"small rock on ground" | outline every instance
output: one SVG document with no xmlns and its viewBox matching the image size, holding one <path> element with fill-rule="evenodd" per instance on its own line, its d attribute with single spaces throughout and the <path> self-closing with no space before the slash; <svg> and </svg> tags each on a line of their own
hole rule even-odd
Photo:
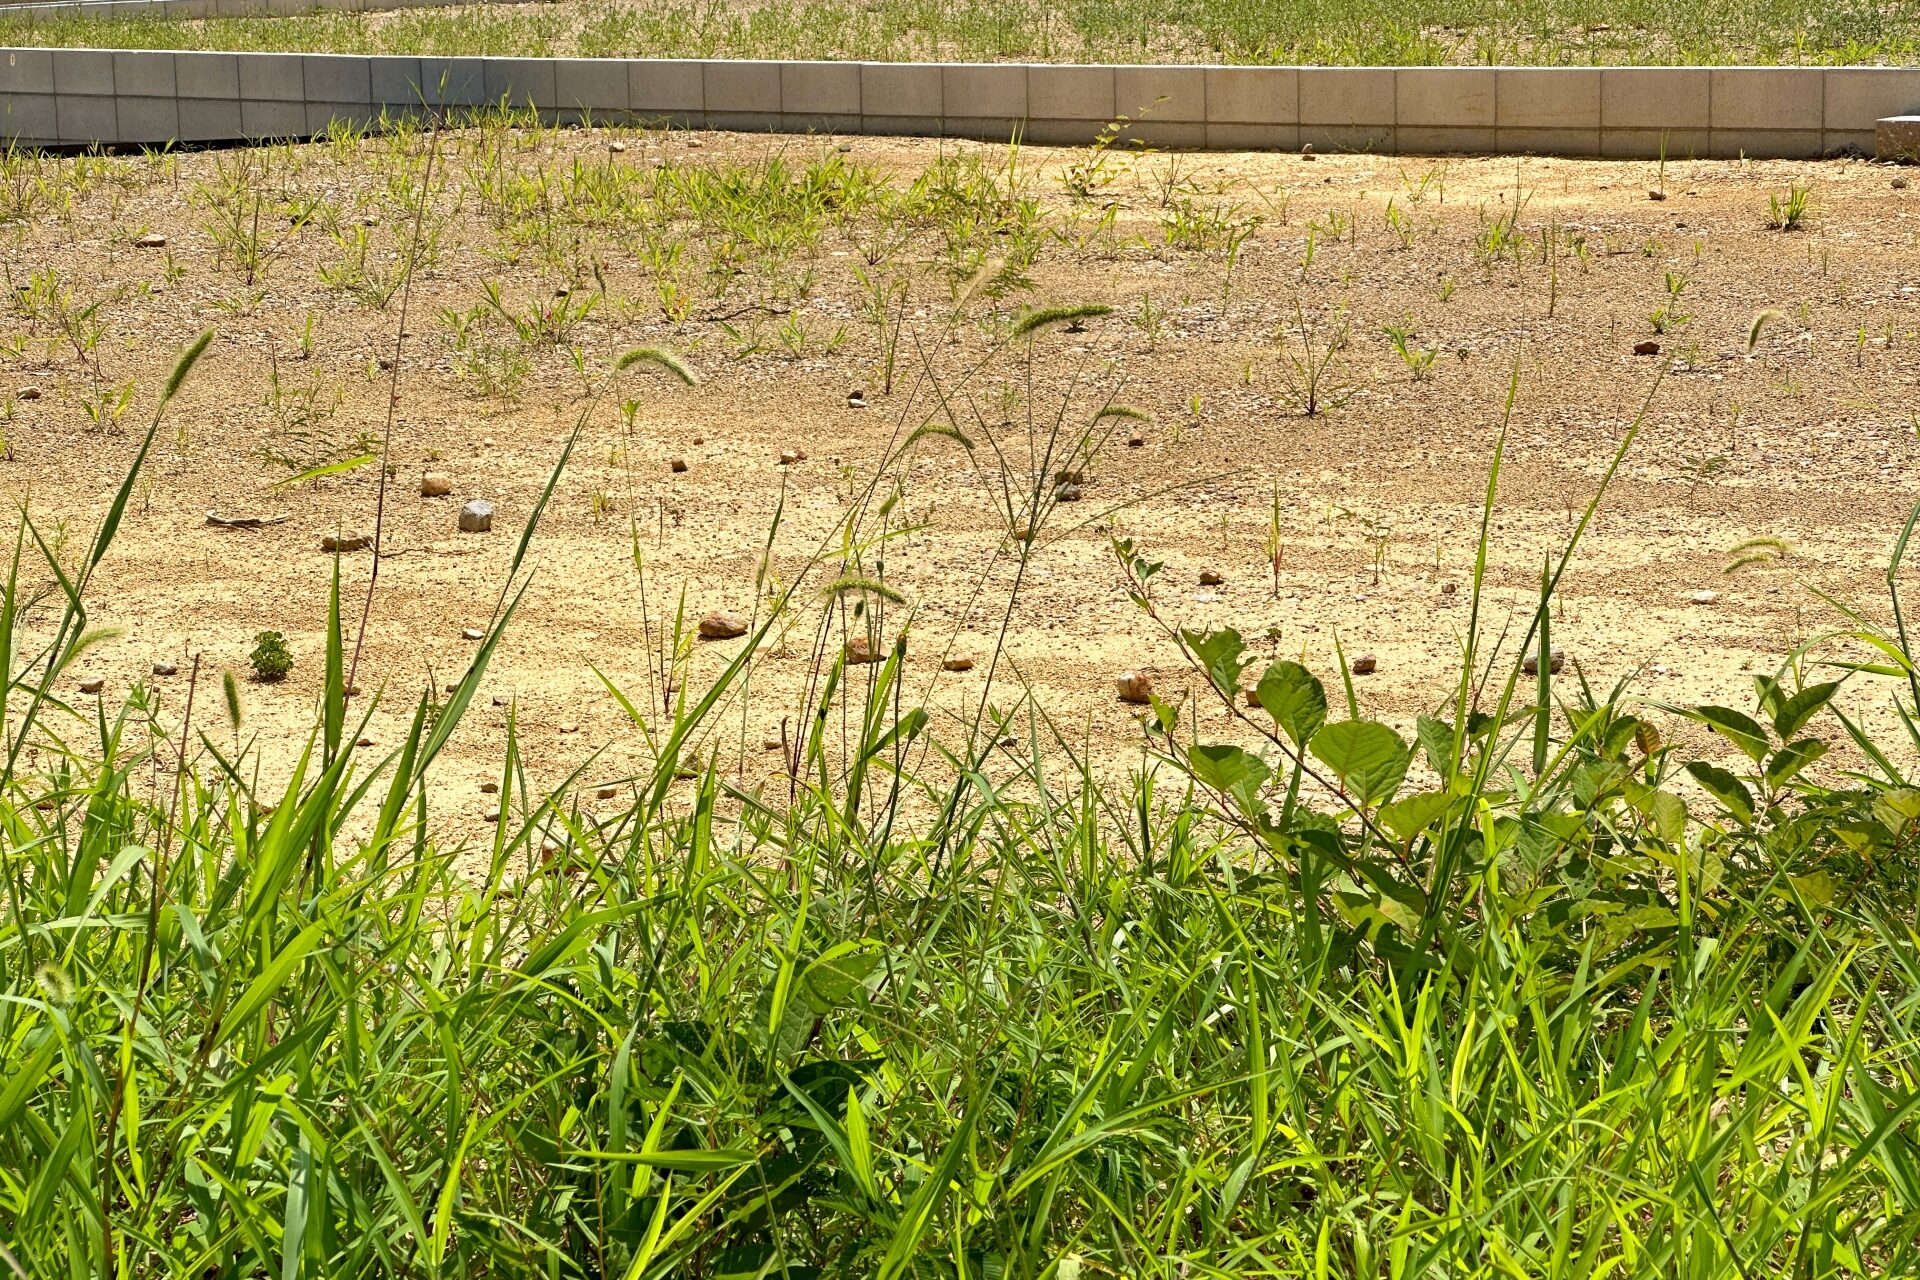
<svg viewBox="0 0 1920 1280">
<path fill-rule="evenodd" d="M 79 685 L 80 692 L 84 694 L 98 694 L 102 692 L 105 686 L 105 678 L 93 677 L 82 680 Z"/>
<path fill-rule="evenodd" d="M 420 492 L 423 497 L 444 497 L 452 492 L 452 478 L 444 473 L 428 472 L 423 475 L 420 488 Z"/>
<path fill-rule="evenodd" d="M 975 665 L 975 659 L 967 655 L 950 655 L 942 660 L 942 670 L 949 672 L 964 672 L 972 670 Z"/>
<path fill-rule="evenodd" d="M 491 529 L 493 517 L 493 509 L 490 503 L 480 498 L 467 502 L 461 509 L 458 518 L 458 528 L 463 532 L 487 532 Z"/>
<path fill-rule="evenodd" d="M 1125 671 L 1116 679 L 1116 689 L 1119 699 L 1123 702 L 1139 705 L 1150 703 L 1153 692 L 1152 681 L 1146 673 L 1138 671 Z"/>
<path fill-rule="evenodd" d="M 1557 674 L 1562 671 L 1565 659 L 1564 650 L 1559 646 L 1551 646 L 1549 656 L 1549 674 Z M 1523 662 L 1523 673 L 1529 675 L 1538 675 L 1538 653 L 1536 649 L 1527 655 Z"/>
<path fill-rule="evenodd" d="M 484 638 L 485 632 L 481 628 L 471 627 L 463 628 L 462 637 L 469 641 L 477 641 Z"/>
<path fill-rule="evenodd" d="M 1351 665 L 1352 674 L 1360 675 L 1373 674 L 1377 669 L 1377 657 L 1370 653 L 1364 653 L 1355 657 Z"/>
<path fill-rule="evenodd" d="M 886 654 L 885 648 L 875 645 L 869 636 L 857 635 L 846 640 L 844 648 L 846 661 L 849 665 L 867 664 L 880 661 Z"/>
<path fill-rule="evenodd" d="M 745 634 L 748 629 L 748 618 L 738 613 L 724 610 L 711 612 L 701 618 L 697 626 L 698 633 L 701 638 L 711 640 L 736 638 Z"/>
<path fill-rule="evenodd" d="M 17 399 L 23 401 L 36 401 L 42 398 L 42 390 L 36 386 L 28 385 L 20 388 L 15 395 Z"/>
<path fill-rule="evenodd" d="M 177 665 L 169 661 L 161 661 L 153 664 L 152 673 L 157 676 L 171 676 L 177 674 Z"/>
<path fill-rule="evenodd" d="M 328 534 L 321 537 L 321 548 L 323 552 L 338 554 L 367 550 L 373 545 L 368 535 Z"/>
<path fill-rule="evenodd" d="M 164 248 L 168 243 L 166 235 L 152 232 L 148 232 L 137 237 L 133 242 L 136 247 L 146 249 Z"/>
<path fill-rule="evenodd" d="M 1223 584 L 1224 578 L 1220 572 L 1211 568 L 1205 568 L 1200 571 L 1198 580 L 1201 586 L 1215 586 Z"/>
<path fill-rule="evenodd" d="M 1712 590 L 1701 590 L 1693 592 L 1690 596 L 1690 602 L 1696 605 L 1704 605 L 1711 604 L 1718 600 L 1719 596 L 1717 592 Z"/>
<path fill-rule="evenodd" d="M 1658 342 L 1647 340 L 1636 343 L 1633 348 L 1634 354 L 1640 356 L 1652 356 L 1660 354 L 1661 348 Z"/>
<path fill-rule="evenodd" d="M 677 474 L 686 472 L 688 468 L 685 460 L 677 457 L 670 460 L 670 471 Z"/>
</svg>

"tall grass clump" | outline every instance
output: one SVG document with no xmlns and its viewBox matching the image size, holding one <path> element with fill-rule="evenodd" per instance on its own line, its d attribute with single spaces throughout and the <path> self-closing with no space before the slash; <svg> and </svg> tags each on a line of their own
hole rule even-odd
<svg viewBox="0 0 1920 1280">
<path fill-rule="evenodd" d="M 713 686 L 625 704 L 651 753 L 623 812 L 584 812 L 571 788 L 534 792 L 508 732 L 500 819 L 476 877 L 438 835 L 431 773 L 514 613 L 510 602 L 445 701 L 417 704 L 401 744 L 380 756 L 356 745 L 335 583 L 321 701 L 299 761 L 269 787 L 214 712 L 137 687 L 120 707 L 65 704 L 59 676 L 88 641 L 84 586 L 109 547 L 131 474 L 76 580 L 23 517 L 0 604 L 6 762 L 0 782 L 0 1266 L 28 1277 L 1192 1277 L 1808 1277 L 1913 1275 L 1920 1218 L 1920 960 L 1912 892 L 1920 792 L 1896 764 L 1920 745 L 1920 692 L 1902 622 L 1846 621 L 1875 660 L 1833 669 L 1805 647 L 1756 683 L 1751 708 L 1673 707 L 1725 750 L 1683 751 L 1621 689 L 1518 678 L 1580 537 L 1546 565 L 1534 621 L 1511 652 L 1484 634 L 1485 529 L 1457 690 L 1406 739 L 1296 662 L 1254 663 L 1234 633 L 1169 630 L 1235 720 L 1231 742 L 1201 736 L 1196 708 L 1153 704 L 1126 776 L 1097 770 L 1038 706 L 951 743 L 904 694 L 908 637 L 852 680 L 843 656 L 824 663 L 778 795 L 731 778 L 706 743 L 757 642 L 802 596 L 788 592 Z M 1833 704 L 1841 680 L 1892 675 L 1907 742 L 1881 743 Z M 1156 617 L 1147 549 L 1116 541 L 1116 560 L 1140 606 Z M 1815 776 L 1830 738 L 1859 766 Z M 848 711 L 849 741 L 826 742 L 835 702 Z M 1021 752 L 987 758 L 1023 722 Z"/>
</svg>

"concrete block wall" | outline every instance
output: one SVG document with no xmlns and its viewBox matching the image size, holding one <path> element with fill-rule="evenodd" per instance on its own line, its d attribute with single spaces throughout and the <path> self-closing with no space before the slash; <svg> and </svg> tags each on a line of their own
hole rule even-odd
<svg viewBox="0 0 1920 1280">
<path fill-rule="evenodd" d="M 1517 153 L 1617 157 L 1732 157 L 1810 157 L 1851 150 L 1871 154 L 1881 118 L 1920 113 L 1920 68 L 1385 68 L 999 65 L 716 60 L 468 58 L 0 48 L 0 137 L 51 145 L 187 143 L 311 135 L 336 118 L 360 123 L 402 111 L 509 103 L 556 119 L 617 118 L 726 129 L 945 136 L 1004 141 L 1016 132 L 1036 143 L 1085 144 L 1118 114 L 1131 117 L 1128 135 L 1167 147 L 1350 150 L 1419 153 Z"/>
</svg>

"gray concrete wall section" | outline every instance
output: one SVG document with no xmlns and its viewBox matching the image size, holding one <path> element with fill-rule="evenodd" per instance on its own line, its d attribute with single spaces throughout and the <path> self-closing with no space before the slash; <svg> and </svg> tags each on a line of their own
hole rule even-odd
<svg viewBox="0 0 1920 1280">
<path fill-rule="evenodd" d="M 1117 114 L 1131 118 L 1127 134 L 1166 147 L 1352 150 L 1416 153 L 1518 153 L 1618 157 L 1809 157 L 1850 151 L 1872 155 L 1882 119 L 1920 114 L 1920 68 L 1390 68 L 1000 65 L 708 60 L 464 58 L 0 48 L 0 137 L 47 145 L 191 143 L 312 135 L 335 119 L 364 123 L 387 113 L 507 103 L 565 122 L 590 117 L 760 131 L 918 135 L 1086 144 Z"/>
</svg>

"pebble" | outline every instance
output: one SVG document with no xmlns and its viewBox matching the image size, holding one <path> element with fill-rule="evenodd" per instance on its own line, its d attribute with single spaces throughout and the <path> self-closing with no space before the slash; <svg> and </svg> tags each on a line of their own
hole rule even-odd
<svg viewBox="0 0 1920 1280">
<path fill-rule="evenodd" d="M 152 673 L 157 676 L 171 676 L 177 674 L 177 665 L 169 661 L 161 661 L 153 664 Z"/>
<path fill-rule="evenodd" d="M 508 695 L 500 694 L 496 694 L 491 698 L 492 705 L 496 707 L 505 707 L 511 705 L 511 699 Z"/>
<path fill-rule="evenodd" d="M 1719 597 L 1718 592 L 1711 590 L 1700 590 L 1692 593 L 1689 598 L 1691 603 L 1698 605 L 1707 605 L 1716 602 Z"/>
<path fill-rule="evenodd" d="M 1128 448 L 1140 448 L 1145 444 L 1144 437 L 1140 434 L 1136 433 L 1130 435 L 1126 443 Z"/>
<path fill-rule="evenodd" d="M 479 791 L 483 794 L 497 794 L 500 788 L 498 781 L 484 781 L 479 784 Z"/>
<path fill-rule="evenodd" d="M 322 536 L 320 543 L 322 552 L 338 554 L 367 550 L 373 543 L 368 535 L 329 534 Z"/>
<path fill-rule="evenodd" d="M 781 749 L 785 744 L 778 726 L 772 726 L 763 734 L 762 745 L 763 750 L 771 751 Z"/>
<path fill-rule="evenodd" d="M 102 692 L 105 686 L 105 678 L 97 677 L 91 677 L 81 681 L 79 685 L 80 692 L 84 694 L 98 694 Z"/>
<path fill-rule="evenodd" d="M 949 672 L 964 672 L 972 670 L 976 664 L 976 660 L 972 656 L 964 655 L 950 655 L 942 660 L 942 670 Z"/>
<path fill-rule="evenodd" d="M 1636 343 L 1633 348 L 1633 354 L 1640 356 L 1651 356 L 1660 354 L 1661 348 L 1658 342 L 1649 340 Z"/>
<path fill-rule="evenodd" d="M 469 641 L 478 641 L 484 638 L 485 633 L 481 628 L 473 627 L 467 627 L 462 630 L 462 638 Z"/>
<path fill-rule="evenodd" d="M 863 409 L 867 407 L 867 402 L 862 389 L 856 389 L 849 392 L 846 399 L 847 406 L 851 409 Z"/>
<path fill-rule="evenodd" d="M 1667 196 L 1665 192 L 1657 189 L 1651 189 L 1647 192 L 1649 200 L 1657 202 L 1666 200 Z"/>
<path fill-rule="evenodd" d="M 800 452 L 792 450 L 783 450 L 779 456 L 780 465 L 789 466 L 799 462 L 803 456 Z"/>
<path fill-rule="evenodd" d="M 153 232 L 148 232 L 137 237 L 133 242 L 135 247 L 146 249 L 165 248 L 168 242 L 165 235 Z"/>
<path fill-rule="evenodd" d="M 1116 689 L 1119 699 L 1123 702 L 1139 705 L 1149 703 L 1153 693 L 1153 686 L 1150 678 L 1146 673 L 1138 671 L 1125 671 L 1116 679 Z"/>
<path fill-rule="evenodd" d="M 1557 674 L 1562 671 L 1565 659 L 1564 650 L 1559 646 L 1551 646 L 1549 653 L 1549 674 Z M 1528 653 L 1523 662 L 1523 673 L 1529 675 L 1538 675 L 1538 654 L 1537 649 Z"/>
<path fill-rule="evenodd" d="M 870 664 L 880 661 L 886 656 L 885 648 L 875 646 L 869 636 L 857 635 L 848 639 L 844 646 L 845 658 L 848 665 Z"/>
<path fill-rule="evenodd" d="M 492 525 L 493 509 L 490 503 L 482 499 L 474 499 L 462 506 L 458 518 L 458 527 L 460 531 L 478 533 L 490 531 Z"/>
<path fill-rule="evenodd" d="M 617 791 L 615 787 L 607 786 L 596 789 L 595 798 L 602 801 L 611 800 L 616 797 Z"/>
<path fill-rule="evenodd" d="M 695 446 L 699 446 L 705 443 L 703 435 L 696 434 L 691 439 L 691 444 Z"/>
<path fill-rule="evenodd" d="M 1450 596 L 1457 593 L 1458 588 L 1456 583 L 1450 581 L 1440 584 L 1440 594 Z"/>
<path fill-rule="evenodd" d="M 452 480 L 450 476 L 437 472 L 428 472 L 423 475 L 419 491 L 423 497 L 441 497 L 449 495 L 452 490 Z"/>
<path fill-rule="evenodd" d="M 1313 161 L 1317 159 L 1314 149 L 1313 144 L 1309 142 L 1302 145 L 1301 152 L 1301 158 L 1305 161 Z"/>
<path fill-rule="evenodd" d="M 1358 675 L 1365 675 L 1374 673 L 1377 669 L 1377 657 L 1370 653 L 1364 653 L 1357 656 L 1351 664 L 1351 673 Z"/>
<path fill-rule="evenodd" d="M 356 746 L 361 747 L 371 747 L 375 745 L 374 740 L 370 737 L 363 736 L 356 739 Z"/>
<path fill-rule="evenodd" d="M 486 812 L 483 816 L 485 821 L 489 823 L 497 823 L 501 817 L 501 811 L 498 809 L 493 809 Z"/>
<path fill-rule="evenodd" d="M 687 464 L 684 459 L 675 457 L 669 461 L 670 471 L 677 474 L 686 472 L 687 468 Z"/>
<path fill-rule="evenodd" d="M 1905 176 L 1896 176 L 1891 181 L 1891 189 L 1900 190 L 1908 189 L 1909 181 Z"/>
<path fill-rule="evenodd" d="M 36 401 L 42 398 L 42 390 L 36 386 L 28 385 L 20 388 L 16 394 L 17 399 L 23 401 Z"/>
<path fill-rule="evenodd" d="M 627 149 L 624 141 L 618 140 L 614 140 L 609 145 L 609 150 L 614 153 L 624 153 Z"/>
<path fill-rule="evenodd" d="M 1081 501 L 1084 495 L 1084 489 L 1082 485 L 1074 483 L 1067 483 L 1059 486 L 1056 496 L 1059 502 L 1066 503 Z"/>
<path fill-rule="evenodd" d="M 701 618 L 697 626 L 698 633 L 702 638 L 712 640 L 736 638 L 745 634 L 748 629 L 748 619 L 739 613 L 728 611 L 714 611 Z"/>
<path fill-rule="evenodd" d="M 1200 571 L 1198 580 L 1201 586 L 1215 586 L 1223 584 L 1224 578 L 1220 572 L 1212 568 L 1204 568 Z"/>
</svg>

